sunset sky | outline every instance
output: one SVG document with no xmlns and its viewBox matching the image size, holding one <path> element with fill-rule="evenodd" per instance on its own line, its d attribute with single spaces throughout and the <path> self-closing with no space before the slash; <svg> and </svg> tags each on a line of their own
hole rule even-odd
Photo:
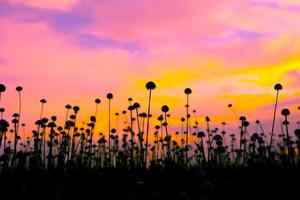
<svg viewBox="0 0 300 200">
<path fill-rule="evenodd" d="M 6 85 L 7 90 L 3 96 L 0 107 L 8 109 L 4 116 L 9 117 L 18 110 L 18 97 L 15 87 L 20 84 L 24 89 L 23 94 L 22 122 L 29 124 L 34 122 L 39 117 L 40 107 L 39 99 L 44 98 L 48 101 L 45 108 L 45 116 L 57 115 L 62 118 L 65 113 L 64 107 L 67 103 L 80 106 L 80 119 L 83 120 L 93 114 L 95 108 L 94 99 L 99 97 L 102 101 L 99 108 L 99 119 L 107 119 L 107 104 L 106 93 L 112 92 L 115 97 L 112 102 L 113 112 L 120 112 L 128 107 L 127 97 L 131 97 L 140 103 L 144 112 L 146 109 L 148 92 L 145 88 L 145 83 L 151 80 L 158 86 L 153 92 L 153 113 L 159 113 L 163 104 L 169 104 L 171 115 L 175 117 L 173 124 L 179 123 L 180 117 L 184 115 L 185 96 L 183 91 L 187 87 L 192 88 L 191 101 L 191 109 L 196 109 L 199 120 L 203 124 L 203 116 L 209 115 L 216 126 L 222 121 L 226 121 L 234 127 L 236 122 L 234 116 L 227 107 L 228 103 L 232 103 L 238 115 L 246 115 L 252 124 L 259 118 L 269 126 L 275 99 L 274 83 L 281 82 L 284 88 L 280 94 L 279 111 L 284 107 L 289 108 L 294 116 L 290 123 L 295 125 L 300 116 L 297 108 L 300 104 L 300 0 L 224 0 L 220 1 L 204 0 L 53 0 L 0 0 L 0 82 Z M 105 120 L 98 128 L 104 131 L 107 123 Z M 278 122 L 281 117 L 278 112 Z"/>
</svg>

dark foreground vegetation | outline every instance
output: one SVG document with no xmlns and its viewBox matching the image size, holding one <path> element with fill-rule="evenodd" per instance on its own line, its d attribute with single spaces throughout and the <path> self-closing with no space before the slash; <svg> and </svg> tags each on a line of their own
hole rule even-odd
<svg viewBox="0 0 300 200">
<path fill-rule="evenodd" d="M 108 126 L 106 134 L 95 132 L 99 104 L 103 104 L 100 99 L 95 99 L 95 112 L 85 124 L 77 124 L 77 117 L 80 112 L 80 106 L 66 105 L 66 116 L 63 120 L 53 116 L 48 117 L 43 116 L 43 109 L 47 102 L 44 98 L 40 100 L 41 106 L 40 118 L 35 122 L 36 128 L 28 138 L 20 138 L 20 129 L 27 125 L 21 123 L 22 89 L 19 85 L 16 89 L 19 95 L 19 103 L 18 112 L 14 113 L 11 120 L 4 118 L 5 108 L 0 108 L 0 180 L 1 196 L 28 198 L 70 198 L 127 199 L 254 199 L 288 198 L 296 194 L 299 187 L 300 158 L 299 154 L 300 144 L 300 129 L 290 130 L 290 110 L 286 108 L 281 110 L 281 131 L 275 129 L 279 91 L 283 89 L 279 83 L 274 86 L 276 92 L 272 128 L 267 135 L 260 120 L 255 121 L 256 132 L 252 133 L 248 131 L 250 124 L 245 116 L 237 116 L 232 104 L 227 105 L 240 122 L 237 133 L 228 135 L 226 131 L 226 122 L 221 122 L 221 128 L 212 128 L 209 116 L 205 117 L 206 127 L 200 127 L 197 119 L 195 110 L 190 110 L 189 99 L 192 91 L 189 87 L 184 90 L 186 98 L 185 106 L 186 112 L 180 121 L 182 127 L 177 131 L 171 131 L 168 122 L 170 118 L 168 105 L 162 105 L 160 116 L 151 116 L 151 99 L 156 86 L 154 82 L 149 82 L 145 85 L 149 95 L 146 111 L 142 113 L 140 104 L 128 97 L 128 108 L 119 113 L 111 113 L 111 103 L 114 94 L 108 93 L 106 102 L 109 112 L 107 120 Z M 121 127 L 113 127 L 111 122 L 115 120 L 124 120 Z M 0 83 L 0 106 L 2 96 L 6 90 L 6 86 Z"/>
<path fill-rule="evenodd" d="M 148 170 L 145 172 L 137 171 L 129 172 L 124 169 L 104 169 L 97 171 L 68 171 L 63 173 L 53 172 L 39 172 L 16 173 L 2 174 L 0 179 L 1 197 L 32 199 L 130 199 L 153 200 L 166 199 L 181 200 L 196 199 L 200 200 L 219 199 L 230 199 L 234 200 L 243 199 L 297 199 L 299 187 L 299 168 L 274 168 L 270 167 L 258 168 L 248 168 L 204 169 L 173 169 L 159 171 L 155 170 Z"/>
</svg>

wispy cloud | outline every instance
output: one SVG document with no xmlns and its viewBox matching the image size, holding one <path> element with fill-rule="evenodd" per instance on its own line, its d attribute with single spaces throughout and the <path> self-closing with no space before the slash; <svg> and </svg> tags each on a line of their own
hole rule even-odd
<svg viewBox="0 0 300 200">
<path fill-rule="evenodd" d="M 61 0 L 57 1 L 51 0 L 25 0 L 27 1 L 21 0 L 6 0 L 9 2 L 13 4 L 20 4 L 20 3 L 31 6 L 39 8 L 45 8 L 50 9 L 48 8 L 59 10 L 64 10 L 62 11 L 68 10 L 75 6 L 80 0 Z"/>
<path fill-rule="evenodd" d="M 84 28 L 90 25 L 92 19 L 87 16 L 75 12 L 69 11 L 62 11 L 53 9 L 34 7 L 23 3 L 17 4 L 13 4 L 5 0 L 1 3 L 0 12 L 0 16 L 5 18 L 12 19 L 23 22 L 28 23 L 43 22 L 52 28 L 57 31 L 65 31 L 70 32 L 76 30 L 80 28 Z"/>
<path fill-rule="evenodd" d="M 107 48 L 116 48 L 125 49 L 129 51 L 137 51 L 138 49 L 138 48 L 137 44 L 133 43 L 124 43 L 117 41 L 107 38 L 109 39 L 102 38 L 96 35 L 91 34 L 87 33 L 81 33 L 76 35 L 75 41 L 76 39 L 78 43 L 84 47 L 85 46 L 88 48 L 93 48 L 91 47 L 100 48 L 98 47 Z"/>
<path fill-rule="evenodd" d="M 115 104 L 122 106 L 122 101 L 132 95 L 143 104 L 144 80 L 155 80 L 157 84 L 156 97 L 159 101 L 154 104 L 154 109 L 159 107 L 163 99 L 170 100 L 171 106 L 181 104 L 182 89 L 187 86 L 193 87 L 192 104 L 205 112 L 217 113 L 225 107 L 229 100 L 239 100 L 240 104 L 246 102 L 244 109 L 258 107 L 272 102 L 273 84 L 278 81 L 283 83 L 287 101 L 294 98 L 300 83 L 297 78 L 300 64 L 300 37 L 299 22 L 300 12 L 295 12 L 300 3 L 292 0 L 244 0 L 226 0 L 218 2 L 207 0 L 172 0 L 161 0 L 158 7 L 157 1 L 149 0 L 132 1 L 128 0 L 117 1 L 103 0 L 64 0 L 60 1 L 16 0 L 0 0 L 0 55 L 2 59 L 0 63 L 3 81 L 18 85 L 21 81 L 32 94 L 27 102 L 47 92 L 37 93 L 40 89 L 44 91 L 51 91 L 53 95 L 47 98 L 63 105 L 65 103 L 58 99 L 57 95 L 68 97 L 73 94 L 75 99 L 87 107 L 91 103 L 89 98 L 109 91 L 117 93 L 120 101 Z M 45 76 L 39 80 L 39 85 L 36 84 L 36 77 Z M 180 113 L 180 108 L 174 111 Z M 259 98 L 259 102 L 253 101 Z"/>
</svg>

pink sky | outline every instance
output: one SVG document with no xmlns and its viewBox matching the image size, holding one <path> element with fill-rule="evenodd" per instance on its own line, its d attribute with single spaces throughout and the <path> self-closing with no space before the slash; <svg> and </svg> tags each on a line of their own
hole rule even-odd
<svg viewBox="0 0 300 200">
<path fill-rule="evenodd" d="M 0 0 L 0 69 L 1 82 L 8 87 L 0 104 L 7 109 L 5 116 L 9 116 L 18 109 L 18 101 L 15 86 L 20 85 L 24 87 L 23 97 L 22 122 L 30 124 L 38 118 L 40 106 L 39 100 L 44 97 L 48 102 L 45 109 L 45 115 L 49 116 L 53 114 L 63 117 L 65 104 L 77 105 L 81 107 L 81 119 L 85 119 L 94 112 L 94 99 L 98 97 L 102 100 L 99 112 L 99 119 L 106 119 L 107 111 L 106 92 L 112 92 L 115 97 L 112 103 L 114 112 L 120 112 L 128 107 L 127 98 L 132 97 L 142 105 L 142 110 L 146 110 L 147 91 L 144 84 L 151 79 L 157 84 L 153 99 L 153 113 L 159 113 L 161 105 L 166 104 L 170 105 L 171 115 L 178 119 L 184 115 L 185 97 L 183 91 L 187 86 L 193 90 L 191 101 L 192 108 L 197 110 L 199 116 L 209 115 L 217 126 L 223 120 L 228 121 L 235 127 L 234 117 L 227 107 L 228 103 L 233 103 L 238 114 L 247 116 L 252 123 L 259 118 L 269 125 L 275 97 L 274 84 L 280 82 L 285 87 L 280 96 L 279 112 L 283 107 L 290 108 L 294 117 L 290 124 L 295 125 L 300 116 L 297 108 L 300 104 L 300 20 L 300 2 L 295 0 L 225 0 L 216 2 L 209 0 L 162 0 L 158 1 L 148 0 L 100 0 Z M 106 130 L 106 121 L 98 125 L 100 131 Z"/>
</svg>

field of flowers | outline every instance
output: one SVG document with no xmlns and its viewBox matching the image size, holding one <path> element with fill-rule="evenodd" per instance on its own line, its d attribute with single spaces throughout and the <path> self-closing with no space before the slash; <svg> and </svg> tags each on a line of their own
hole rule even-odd
<svg viewBox="0 0 300 200">
<path fill-rule="evenodd" d="M 80 110 L 79 106 L 65 105 L 66 116 L 62 123 L 56 116 L 43 117 L 43 108 L 47 103 L 46 99 L 40 99 L 41 106 L 40 117 L 35 123 L 36 129 L 32 130 L 32 136 L 25 138 L 21 138 L 20 129 L 24 124 L 20 124 L 22 103 L 22 86 L 16 87 L 16 91 L 19 95 L 19 112 L 13 114 L 12 119 L 2 118 L 6 108 L 0 108 L 1 117 L 0 124 L 0 151 L 1 187 L 6 195 L 22 197 L 34 197 L 38 198 L 44 195 L 54 198 L 85 198 L 98 196 L 104 199 L 207 199 L 272 198 L 283 194 L 285 198 L 291 195 L 289 191 L 298 186 L 291 181 L 299 178 L 299 169 L 300 129 L 290 130 L 289 124 L 290 110 L 284 109 L 277 111 L 278 98 L 282 85 L 277 83 L 274 87 L 276 100 L 274 104 L 274 112 L 269 141 L 260 120 L 256 120 L 256 126 L 260 127 L 258 132 L 252 133 L 248 131 L 250 124 L 245 116 L 236 116 L 240 122 L 237 133 L 228 136 L 224 127 L 226 123 L 222 122 L 223 128 L 211 130 L 210 117 L 205 118 L 206 126 L 203 132 L 196 121 L 192 123 L 190 119 L 193 113 L 190 109 L 189 98 L 192 93 L 191 88 L 187 88 L 182 92 L 186 97 L 186 115 L 180 119 L 183 126 L 181 131 L 171 131 L 168 122 L 170 118 L 168 105 L 162 105 L 160 116 L 151 116 L 151 99 L 157 85 L 151 81 L 145 84 L 149 93 L 147 112 L 141 112 L 139 103 L 128 98 L 128 108 L 121 112 L 114 115 L 128 115 L 129 120 L 119 132 L 111 124 L 111 101 L 114 97 L 112 93 L 107 93 L 109 115 L 108 116 L 108 135 L 95 133 L 95 124 L 97 120 L 98 105 L 102 103 L 100 99 L 95 99 L 95 112 L 83 126 L 75 121 Z M 275 129 L 276 117 L 281 114 L 284 119 L 280 133 Z M 6 88 L 4 84 L 0 84 L 0 106 L 1 96 L 5 95 Z M 227 107 L 236 115 L 232 103 Z M 156 124 L 150 123 L 150 118 L 157 118 Z M 149 141 L 149 135 L 154 135 L 154 140 Z M 229 142 L 225 142 L 225 136 L 230 138 Z"/>
</svg>

